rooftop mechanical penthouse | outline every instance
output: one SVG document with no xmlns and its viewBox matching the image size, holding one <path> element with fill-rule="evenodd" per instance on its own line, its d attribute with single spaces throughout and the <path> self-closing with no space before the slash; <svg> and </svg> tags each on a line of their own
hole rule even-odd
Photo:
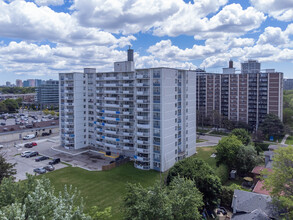
<svg viewBox="0 0 293 220">
<path fill-rule="evenodd" d="M 103 72 L 97 73 L 95 68 L 85 68 L 83 73 L 59 73 L 60 87 L 60 129 L 61 145 L 69 149 L 77 149 L 89 146 L 93 146 L 100 150 L 128 156 L 134 159 L 136 168 L 147 170 L 152 169 L 163 172 L 173 166 L 176 161 L 192 155 L 196 152 L 196 72 L 192 71 L 169 68 L 134 69 L 133 50 L 128 49 L 128 61 L 114 63 L 114 72 Z"/>
</svg>

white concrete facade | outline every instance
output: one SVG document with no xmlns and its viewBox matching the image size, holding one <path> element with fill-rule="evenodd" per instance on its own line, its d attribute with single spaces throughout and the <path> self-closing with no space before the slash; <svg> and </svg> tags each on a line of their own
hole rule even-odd
<svg viewBox="0 0 293 220">
<path fill-rule="evenodd" d="M 123 62 L 116 62 L 114 66 L 114 72 L 96 73 L 94 69 L 85 69 L 85 73 L 78 73 L 60 74 L 60 126 L 61 142 L 64 147 L 77 149 L 88 146 L 93 146 L 102 151 L 129 156 L 134 159 L 136 168 L 147 170 L 154 169 L 163 172 L 172 167 L 177 161 L 190 156 L 196 152 L 196 75 L 195 71 L 182 70 L 167 68 L 134 69 L 133 60 Z M 67 123 L 72 114 L 66 98 L 72 91 L 73 119 Z M 66 86 L 68 77 L 73 78 L 74 88 Z"/>
</svg>

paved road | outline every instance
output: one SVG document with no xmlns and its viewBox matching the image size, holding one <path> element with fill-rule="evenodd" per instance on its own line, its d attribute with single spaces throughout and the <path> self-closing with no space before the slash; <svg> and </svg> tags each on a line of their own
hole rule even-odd
<svg viewBox="0 0 293 220">
<path fill-rule="evenodd" d="M 200 134 L 199 139 L 206 140 L 205 142 L 197 143 L 196 146 L 199 147 L 215 146 L 216 146 L 221 139 L 222 137 L 213 136 L 205 135 L 201 135 Z"/>
<path fill-rule="evenodd" d="M 283 139 L 282 138 L 281 144 L 285 144 L 286 141 L 289 136 L 289 134 L 286 134 Z"/>
</svg>

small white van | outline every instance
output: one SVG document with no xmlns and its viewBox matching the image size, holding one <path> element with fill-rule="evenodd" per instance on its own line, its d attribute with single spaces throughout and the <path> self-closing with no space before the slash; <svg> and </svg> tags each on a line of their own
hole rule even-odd
<svg viewBox="0 0 293 220">
<path fill-rule="evenodd" d="M 25 136 L 24 135 L 23 140 L 27 140 L 35 138 L 35 134 L 30 134 Z"/>
</svg>

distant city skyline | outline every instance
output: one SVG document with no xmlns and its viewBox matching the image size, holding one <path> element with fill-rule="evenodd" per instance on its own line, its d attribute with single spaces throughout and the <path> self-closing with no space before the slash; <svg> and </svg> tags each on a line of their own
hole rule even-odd
<svg viewBox="0 0 293 220">
<path fill-rule="evenodd" d="M 126 48 L 131 45 L 135 52 L 134 56 L 136 68 L 163 67 L 170 67 L 188 69 L 204 68 L 210 72 L 221 72 L 229 60 L 233 58 L 236 69 L 240 70 L 240 63 L 249 59 L 255 59 L 262 63 L 262 69 L 274 69 L 284 73 L 284 78 L 293 78 L 293 0 L 272 0 L 265 3 L 261 0 L 240 1 L 232 0 L 200 0 L 194 1 L 184 0 L 155 0 L 119 1 L 89 0 L 85 2 L 81 0 L 70 1 L 66 0 L 0 0 L 0 14 L 6 19 L 0 19 L 0 29 L 5 31 L 0 32 L 0 84 L 4 85 L 8 81 L 15 83 L 15 79 L 58 79 L 58 73 L 76 71 L 81 72 L 85 67 L 97 68 L 97 71 L 112 71 L 112 62 L 119 60 L 124 60 Z"/>
</svg>

